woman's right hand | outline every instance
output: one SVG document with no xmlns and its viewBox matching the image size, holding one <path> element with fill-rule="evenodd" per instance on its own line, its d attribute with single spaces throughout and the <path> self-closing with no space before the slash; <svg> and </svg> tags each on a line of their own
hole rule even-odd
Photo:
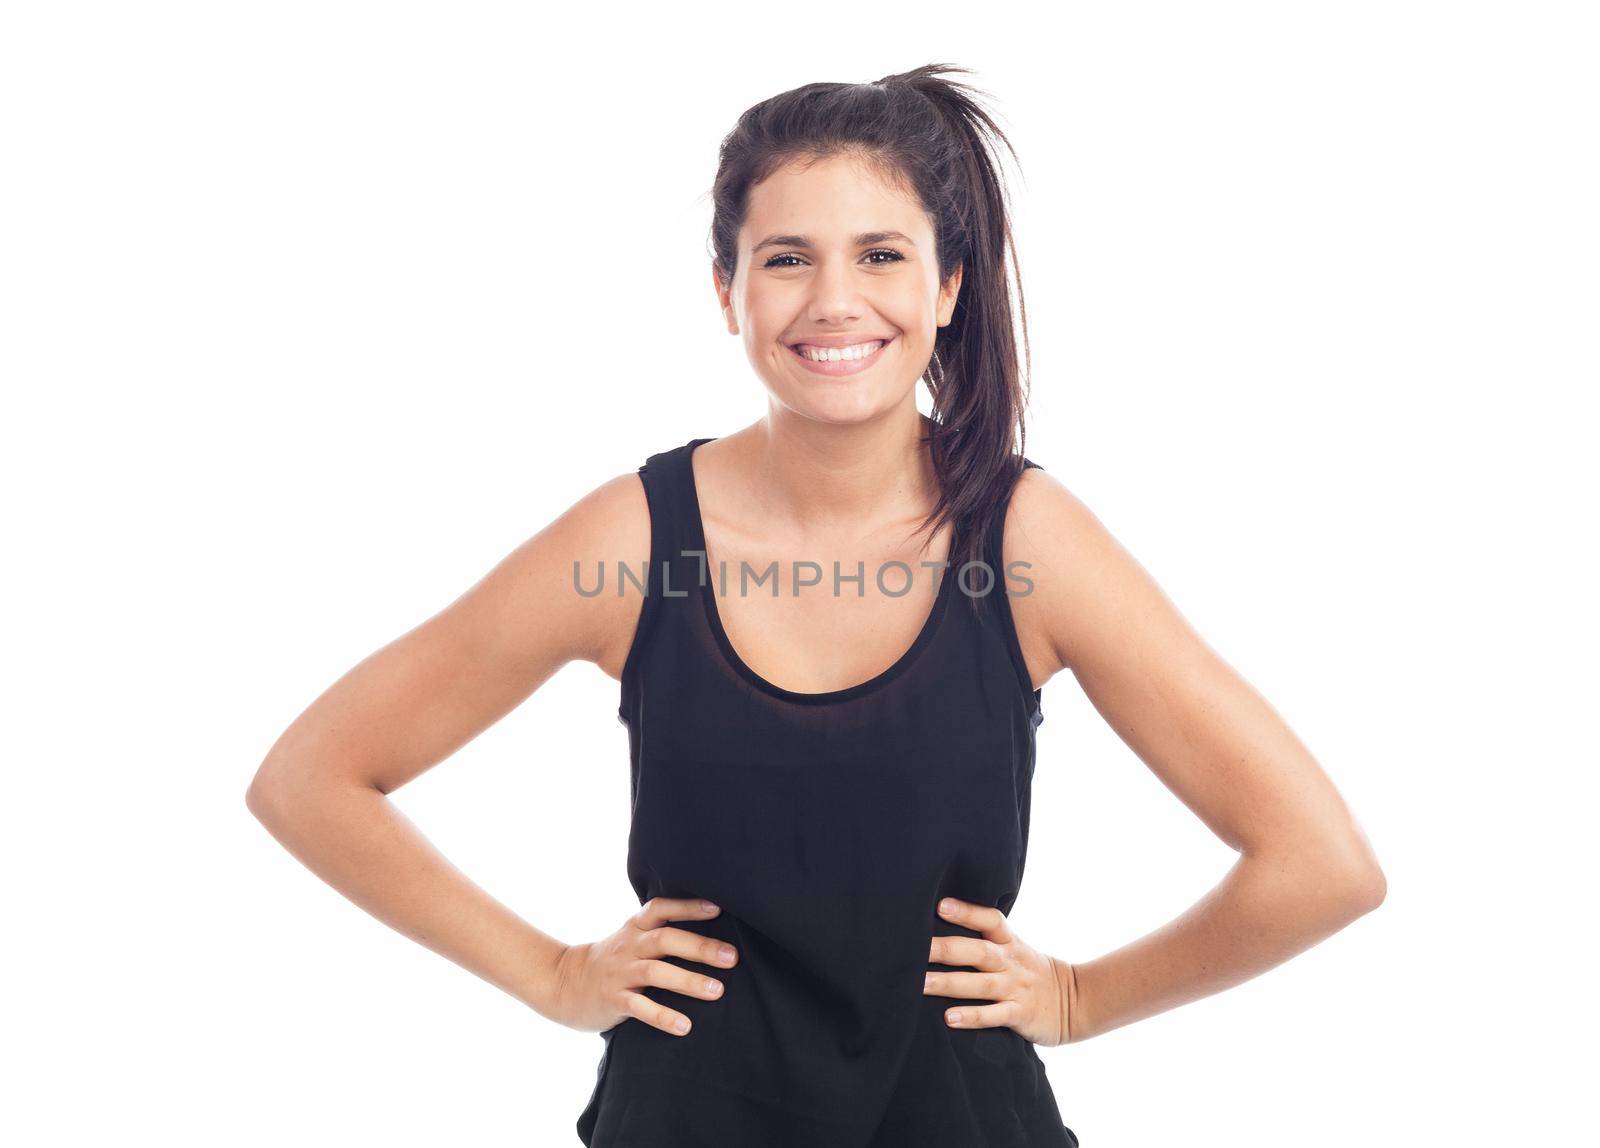
<svg viewBox="0 0 1600 1148">
<path fill-rule="evenodd" d="M 705 1000 L 718 1000 L 724 988 L 721 981 L 660 959 L 669 955 L 724 968 L 735 965 L 738 952 L 723 942 L 665 924 L 674 920 L 703 920 L 716 917 L 721 909 L 699 900 L 656 897 L 645 904 L 619 930 L 603 940 L 566 947 L 557 960 L 554 1000 L 546 1016 L 577 1031 L 596 1032 L 606 1030 L 632 1017 L 672 1035 L 685 1035 L 690 1029 L 690 1018 L 635 990 L 651 985 Z"/>
</svg>

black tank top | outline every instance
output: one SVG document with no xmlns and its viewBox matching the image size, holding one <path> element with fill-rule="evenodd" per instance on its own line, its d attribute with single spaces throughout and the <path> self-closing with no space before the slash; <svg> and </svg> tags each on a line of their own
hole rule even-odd
<svg viewBox="0 0 1600 1148">
<path fill-rule="evenodd" d="M 916 639 L 897 661 L 867 681 L 824 693 L 798 693 L 771 684 L 740 660 L 721 625 L 716 596 L 741 593 L 737 564 L 706 569 L 704 532 L 690 455 L 708 437 L 653 455 L 640 467 L 652 523 L 651 564 L 635 637 L 622 672 L 619 718 L 629 729 L 632 814 L 626 872 L 638 897 L 705 898 L 722 907 L 714 919 L 673 921 L 670 926 L 732 943 L 740 957 L 731 969 L 665 956 L 666 962 L 718 977 L 726 990 L 709 1001 L 649 985 L 638 991 L 691 1017 L 691 1032 L 677 1037 L 631 1017 L 606 1031 L 595 1088 L 576 1129 L 589 1148 L 1043 1148 L 1078 1144 L 1062 1119 L 1035 1046 L 1011 1028 L 950 1028 L 942 1014 L 955 1005 L 993 1003 L 923 993 L 934 935 L 982 935 L 939 917 L 937 903 L 947 895 L 1011 911 L 1023 877 L 1040 701 L 1023 659 L 1005 590 L 1024 591 L 1027 572 L 1003 569 L 1001 514 L 985 542 L 983 567 L 913 570 L 916 578 L 939 577 L 936 599 Z M 891 592 L 905 583 L 905 572 L 890 568 L 881 584 Z"/>
</svg>

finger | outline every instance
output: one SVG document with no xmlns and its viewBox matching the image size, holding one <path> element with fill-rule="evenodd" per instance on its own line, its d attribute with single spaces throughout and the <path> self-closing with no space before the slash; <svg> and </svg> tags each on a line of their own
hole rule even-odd
<svg viewBox="0 0 1600 1148">
<path fill-rule="evenodd" d="M 940 903 L 939 910 L 940 916 L 947 920 L 971 928 L 1000 943 L 1010 943 L 1013 939 L 1005 915 L 996 907 L 981 905 L 953 898 L 944 898 Z"/>
<path fill-rule="evenodd" d="M 686 1035 L 692 1027 L 690 1018 L 678 1011 L 662 1005 L 641 993 L 629 992 L 626 996 L 625 1006 L 630 1016 L 671 1035 Z"/>
<path fill-rule="evenodd" d="M 652 958 L 676 956 L 706 964 L 729 968 L 736 963 L 738 955 L 735 947 L 716 938 L 703 936 L 672 926 L 661 926 L 637 934 L 633 955 L 637 957 Z"/>
<path fill-rule="evenodd" d="M 660 960 L 642 960 L 636 968 L 634 984 L 656 986 L 686 995 L 706 1000 L 720 999 L 724 991 L 724 983 L 716 978 Z"/>
<path fill-rule="evenodd" d="M 712 918 L 720 914 L 720 908 L 707 901 L 699 899 L 655 897 L 646 902 L 634 915 L 632 919 L 636 926 L 645 930 L 658 927 L 667 922 L 675 920 L 695 920 Z"/>
<path fill-rule="evenodd" d="M 929 962 L 949 965 L 968 966 L 978 970 L 997 972 L 1007 967 L 1005 951 L 995 942 L 984 937 L 974 938 L 956 935 L 940 935 L 932 938 L 929 953 Z"/>
<path fill-rule="evenodd" d="M 965 1005 L 945 1010 L 945 1021 L 948 1027 L 965 1029 L 1003 1027 L 1009 1026 L 1020 1020 L 1021 1006 L 1017 1001 L 1003 1001 L 995 1004 L 979 1005 Z"/>
<path fill-rule="evenodd" d="M 969 1000 L 997 1002 L 1014 996 L 1014 986 L 1009 976 L 1003 973 L 929 970 L 925 977 L 924 994 Z"/>
</svg>

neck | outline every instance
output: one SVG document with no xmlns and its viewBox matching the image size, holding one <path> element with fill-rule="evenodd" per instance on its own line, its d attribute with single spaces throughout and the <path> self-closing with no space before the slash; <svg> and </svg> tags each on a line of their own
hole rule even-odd
<svg viewBox="0 0 1600 1148">
<path fill-rule="evenodd" d="M 776 407 L 740 435 L 747 434 L 753 497 L 767 515 L 792 522 L 805 533 L 874 528 L 886 521 L 921 520 L 937 499 L 937 485 L 928 451 L 919 443 L 926 421 L 912 400 L 881 418 L 847 425 L 822 423 Z"/>
</svg>

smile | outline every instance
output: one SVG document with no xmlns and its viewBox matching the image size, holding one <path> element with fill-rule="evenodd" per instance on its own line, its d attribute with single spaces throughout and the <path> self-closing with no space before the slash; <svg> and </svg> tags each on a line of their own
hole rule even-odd
<svg viewBox="0 0 1600 1148">
<path fill-rule="evenodd" d="M 868 369 L 880 358 L 884 348 L 894 342 L 892 338 L 888 340 L 875 340 L 840 348 L 821 348 L 798 344 L 790 345 L 789 350 L 806 368 L 814 373 L 832 376 L 850 375 Z"/>
</svg>

